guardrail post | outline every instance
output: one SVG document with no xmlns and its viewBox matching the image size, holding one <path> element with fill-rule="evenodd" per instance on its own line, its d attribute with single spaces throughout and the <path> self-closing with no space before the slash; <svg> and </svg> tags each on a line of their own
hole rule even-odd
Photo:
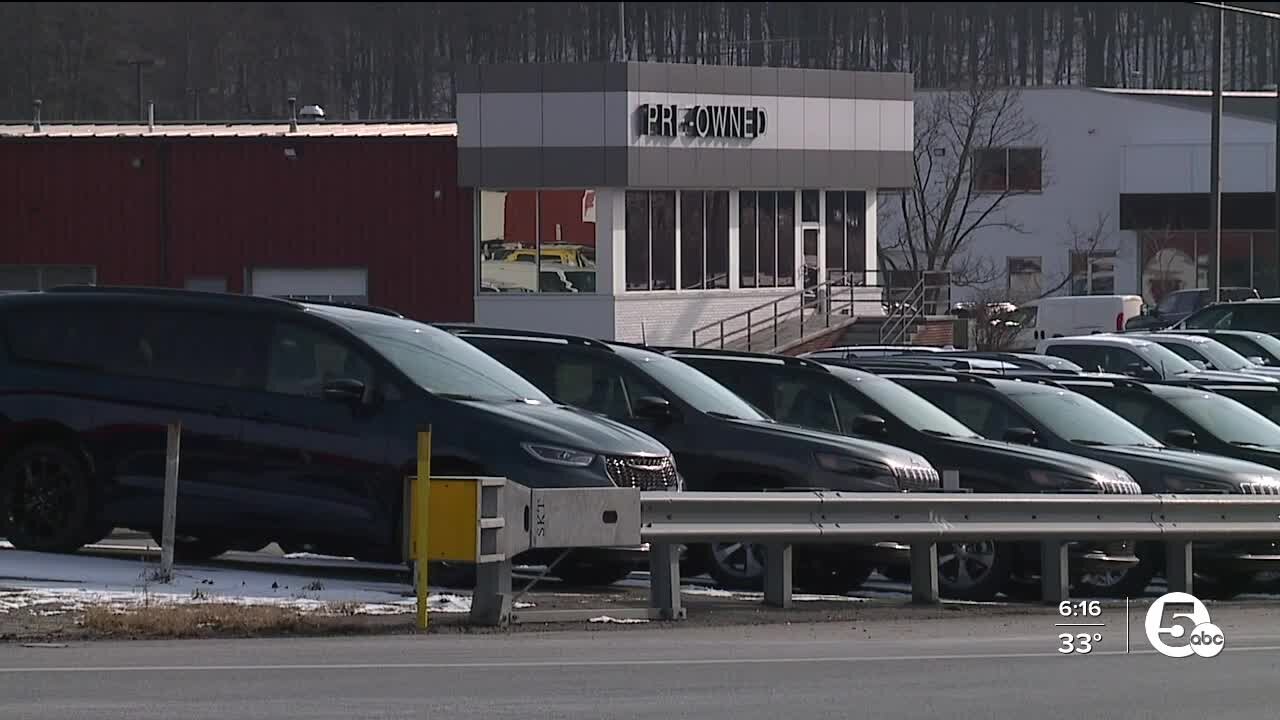
<svg viewBox="0 0 1280 720">
<path fill-rule="evenodd" d="M 765 571 L 764 604 L 780 608 L 792 608 L 792 569 L 793 547 L 789 544 L 776 544 L 772 543 L 765 546 Z"/>
<path fill-rule="evenodd" d="M 176 509 L 182 426 L 179 422 L 167 426 L 166 462 L 162 516 L 161 543 L 161 581 L 166 583 L 172 581 L 176 527 Z"/>
<path fill-rule="evenodd" d="M 1041 554 L 1042 558 L 1041 569 L 1042 603 L 1050 605 L 1057 604 L 1069 598 L 1069 569 L 1068 546 L 1060 540 L 1044 540 L 1041 544 Z"/>
<path fill-rule="evenodd" d="M 918 541 L 911 544 L 910 551 L 912 598 L 913 604 L 926 604 L 931 605 L 938 604 L 940 600 L 938 570 L 938 556 L 936 543 L 929 541 Z"/>
<path fill-rule="evenodd" d="M 671 544 L 653 543 L 650 547 L 650 606 L 660 619 L 670 620 L 681 619 L 684 615 L 681 603 L 680 586 L 680 566 L 679 547 Z"/>
<path fill-rule="evenodd" d="M 1176 592 L 1193 593 L 1193 575 L 1192 542 L 1184 540 L 1166 542 L 1166 570 L 1165 574 L 1169 592 Z"/>
<path fill-rule="evenodd" d="M 479 625 L 504 626 L 510 622 L 512 607 L 512 564 L 508 559 L 498 562 L 479 563 L 476 567 L 476 581 L 469 618 L 471 623 Z"/>
</svg>

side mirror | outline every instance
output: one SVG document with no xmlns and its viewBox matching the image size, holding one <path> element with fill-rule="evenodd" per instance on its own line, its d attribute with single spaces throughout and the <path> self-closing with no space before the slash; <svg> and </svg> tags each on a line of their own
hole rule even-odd
<svg viewBox="0 0 1280 720">
<path fill-rule="evenodd" d="M 1195 367 L 1199 370 L 1203 371 L 1211 369 L 1208 363 L 1202 360 L 1189 360 L 1190 364 Z"/>
<path fill-rule="evenodd" d="M 1198 439 L 1195 433 L 1192 431 L 1181 429 L 1171 430 L 1167 435 L 1166 440 L 1169 445 L 1173 447 L 1190 450 L 1195 449 L 1198 445 Z"/>
<path fill-rule="evenodd" d="M 1034 429 L 1023 427 L 1014 427 L 1008 429 L 1004 435 L 1004 440 L 1009 443 L 1028 445 L 1035 445 L 1038 441 L 1038 434 Z"/>
<path fill-rule="evenodd" d="M 673 409 L 668 401 L 664 398 L 651 396 L 645 396 L 637 399 L 634 406 L 634 412 L 637 417 L 655 420 L 670 420 L 673 416 Z"/>
<path fill-rule="evenodd" d="M 1265 359 L 1260 356 L 1251 356 L 1246 359 L 1255 365 L 1260 366 L 1264 366 L 1267 364 Z"/>
<path fill-rule="evenodd" d="M 856 434 L 872 436 L 879 435 L 883 435 L 887 430 L 887 425 L 885 419 L 879 416 L 867 414 L 857 416 L 853 419 L 852 428 Z"/>
<path fill-rule="evenodd" d="M 365 402 L 366 386 L 362 381 L 348 378 L 340 378 L 326 382 L 322 391 L 323 397 L 327 400 L 349 404 L 357 404 Z"/>
</svg>

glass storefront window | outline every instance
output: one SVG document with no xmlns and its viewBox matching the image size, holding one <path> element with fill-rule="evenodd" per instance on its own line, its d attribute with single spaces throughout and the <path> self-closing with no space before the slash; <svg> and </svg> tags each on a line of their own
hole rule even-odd
<svg viewBox="0 0 1280 720">
<path fill-rule="evenodd" d="M 628 291 L 675 290 L 676 246 L 675 238 L 676 220 L 676 191 L 626 191 L 626 287 Z"/>
<path fill-rule="evenodd" d="M 680 199 L 681 285 L 683 289 L 705 289 L 728 288 L 728 191 L 681 191 Z"/>
<path fill-rule="evenodd" d="M 837 279 L 848 273 L 857 273 L 865 270 L 865 229 L 863 223 L 865 208 L 865 193 L 861 191 L 827 191 L 826 196 L 826 266 L 828 279 Z"/>
<path fill-rule="evenodd" d="M 740 287 L 790 287 L 795 285 L 795 192 L 764 192 L 742 191 L 740 197 L 739 243 L 740 247 Z"/>
<path fill-rule="evenodd" d="M 478 248 L 481 263 L 480 292 L 539 292 L 592 293 L 596 291 L 596 232 L 594 192 L 587 190 L 481 191 L 479 197 Z"/>
</svg>

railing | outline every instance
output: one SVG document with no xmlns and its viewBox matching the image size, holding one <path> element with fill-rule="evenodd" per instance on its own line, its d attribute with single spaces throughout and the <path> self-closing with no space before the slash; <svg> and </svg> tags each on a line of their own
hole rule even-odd
<svg viewBox="0 0 1280 720">
<path fill-rule="evenodd" d="M 925 282 L 922 277 L 913 287 L 906 291 L 901 301 L 896 301 L 890 292 L 889 313 L 879 331 L 879 345 L 894 345 L 899 344 L 918 320 L 923 317 L 923 311 L 925 288 Z"/>
<path fill-rule="evenodd" d="M 909 545 L 913 601 L 933 604 L 939 602 L 938 543 L 981 540 L 1038 541 L 1041 545 L 1042 602 L 1056 604 L 1069 597 L 1068 542 L 1083 540 L 1157 541 L 1164 544 L 1169 591 L 1193 592 L 1192 541 L 1231 541 L 1280 537 L 1280 496 L 1216 495 L 975 494 L 963 493 L 848 493 L 815 491 L 763 493 L 647 493 L 641 495 L 641 538 L 650 545 L 651 613 L 663 618 L 682 618 L 678 548 L 681 543 L 740 542 L 760 544 L 765 548 L 765 604 L 782 607 L 791 606 L 791 545 L 807 543 L 837 544 L 894 541 Z"/>
<path fill-rule="evenodd" d="M 880 286 L 867 283 L 866 279 L 873 272 L 844 272 L 822 283 L 786 294 L 778 298 L 695 329 L 692 333 L 692 346 L 696 348 L 712 347 L 725 348 L 727 344 L 745 337 L 747 350 L 766 351 L 776 349 L 779 345 L 781 328 L 786 321 L 799 317 L 799 338 L 806 337 L 806 327 L 810 332 L 831 327 L 833 316 L 843 313 L 853 317 L 856 298 L 854 288 L 872 288 Z M 856 276 L 862 276 L 861 282 L 853 282 Z"/>
</svg>

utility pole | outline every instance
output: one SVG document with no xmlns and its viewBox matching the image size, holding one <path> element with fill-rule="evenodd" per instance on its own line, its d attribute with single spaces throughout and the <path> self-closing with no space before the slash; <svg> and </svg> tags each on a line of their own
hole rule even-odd
<svg viewBox="0 0 1280 720">
<path fill-rule="evenodd" d="M 1214 304 L 1220 300 L 1221 244 L 1221 168 L 1223 96 L 1222 82 L 1223 60 L 1223 39 L 1225 20 L 1225 9 L 1219 8 L 1214 26 L 1212 69 L 1213 106 L 1211 127 L 1210 192 L 1210 229 L 1212 240 L 1212 247 L 1209 257 L 1208 279 L 1209 301 Z"/>
<path fill-rule="evenodd" d="M 124 66 L 134 66 L 136 74 L 136 102 L 138 117 L 140 121 L 147 121 L 144 99 L 143 88 L 143 68 L 156 66 L 156 61 L 153 59 L 131 59 L 127 60 L 118 61 L 117 65 Z"/>
</svg>

